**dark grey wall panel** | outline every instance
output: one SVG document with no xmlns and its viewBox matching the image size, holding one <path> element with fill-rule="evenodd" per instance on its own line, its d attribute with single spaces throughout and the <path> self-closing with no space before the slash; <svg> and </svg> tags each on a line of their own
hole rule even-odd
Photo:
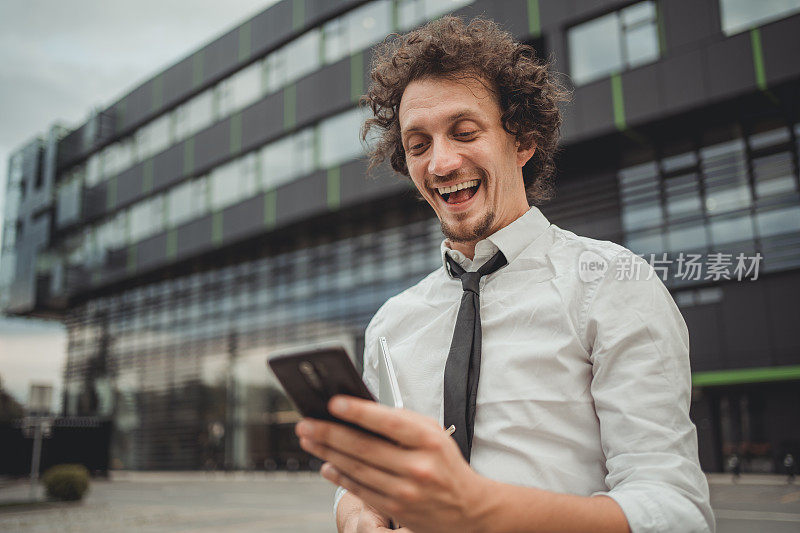
<svg viewBox="0 0 800 533">
<path fill-rule="evenodd" d="M 755 78 L 752 58 L 751 39 L 749 33 L 743 33 L 710 45 L 707 50 L 706 59 L 706 71 L 710 97 L 715 98 L 734 96 L 754 87 L 755 83 Z"/>
<path fill-rule="evenodd" d="M 560 28 L 566 25 L 572 16 L 572 6 L 570 2 L 564 1 L 541 1 L 539 4 L 539 12 L 540 22 L 542 29 L 551 28 Z"/>
<path fill-rule="evenodd" d="M 253 56 L 258 56 L 278 43 L 287 39 L 292 32 L 292 1 L 285 0 L 270 7 L 270 8 L 251 19 L 251 50 Z"/>
<path fill-rule="evenodd" d="M 122 121 L 122 127 L 125 129 L 138 124 L 148 117 L 152 114 L 153 106 L 152 96 L 153 92 L 152 85 L 152 79 L 141 86 L 135 89 L 125 98 L 124 110 L 124 115 Z"/>
<path fill-rule="evenodd" d="M 154 189 L 159 189 L 177 181 L 181 178 L 183 173 L 184 151 L 184 143 L 180 143 L 155 156 L 153 160 L 153 181 Z"/>
<path fill-rule="evenodd" d="M 216 79 L 232 69 L 238 63 L 239 43 L 239 33 L 237 27 L 211 43 L 203 49 L 203 72 L 205 81 Z"/>
<path fill-rule="evenodd" d="M 106 211 L 107 193 L 107 186 L 106 181 L 84 190 L 83 207 L 83 219 L 89 219 L 94 218 L 102 214 Z"/>
<path fill-rule="evenodd" d="M 691 369 L 695 372 L 700 371 L 719 370 L 725 368 L 721 343 L 719 319 L 719 308 L 717 304 L 681 308 L 681 312 L 687 325 L 689 333 Z"/>
<path fill-rule="evenodd" d="M 656 117 L 661 113 L 660 99 L 660 92 L 658 70 L 658 64 L 651 64 L 626 72 L 622 76 L 623 94 L 626 120 L 629 125 L 634 125 Z"/>
<path fill-rule="evenodd" d="M 704 41 L 721 36 L 718 2 L 710 0 L 699 1 L 695 0 L 668 0 L 659 3 L 663 18 L 666 46 L 670 53 L 683 50 L 697 45 L 699 41 Z"/>
<path fill-rule="evenodd" d="M 764 295 L 761 287 L 745 282 L 726 284 L 723 289 L 724 293 L 721 305 L 721 314 L 725 343 L 725 364 L 727 368 L 740 368 L 762 366 L 771 364 L 771 352 L 768 339 L 769 331 Z"/>
<path fill-rule="evenodd" d="M 768 84 L 774 84 L 790 78 L 797 77 L 800 73 L 800 61 L 796 55 L 800 49 L 800 14 L 763 27 L 760 31 L 765 71 Z"/>
<path fill-rule="evenodd" d="M 117 185 L 116 205 L 118 206 L 127 204 L 143 195 L 143 164 L 140 163 L 124 171 L 116 177 Z"/>
<path fill-rule="evenodd" d="M 275 137 L 283 131 L 283 92 L 280 91 L 251 106 L 242 112 L 242 150 L 246 151 L 262 144 L 267 140 Z"/>
<path fill-rule="evenodd" d="M 200 132 L 195 136 L 194 145 L 194 170 L 201 172 L 213 165 L 228 157 L 230 153 L 230 119 L 226 119 Z"/>
<path fill-rule="evenodd" d="M 166 233 L 161 233 L 140 242 L 137 247 L 136 264 L 137 272 L 159 266 L 166 262 L 166 246 L 167 238 Z"/>
<path fill-rule="evenodd" d="M 223 243 L 227 244 L 238 239 L 254 235 L 264 230 L 264 198 L 262 194 L 241 203 L 225 209 L 222 214 L 223 219 L 222 230 Z"/>
<path fill-rule="evenodd" d="M 312 74 L 298 82 L 296 88 L 297 103 L 296 110 L 296 118 L 299 126 L 310 122 L 320 116 L 341 109 L 350 103 L 350 61 L 349 57 Z"/>
<path fill-rule="evenodd" d="M 454 14 L 459 15 L 463 13 L 472 16 L 480 14 L 484 14 L 489 18 L 500 24 L 506 30 L 517 36 L 529 34 L 527 8 L 527 2 L 523 0 L 508 0 L 499 2 L 492 0 L 478 0 L 472 7 L 458 11 Z"/>
<path fill-rule="evenodd" d="M 701 102 L 706 92 L 702 52 L 698 50 L 693 50 L 683 54 L 668 57 L 659 64 L 659 86 L 661 91 L 662 103 L 665 109 L 672 111 L 684 110 Z"/>
<path fill-rule="evenodd" d="M 304 0 L 305 4 L 305 25 L 310 27 L 339 13 L 349 10 L 358 5 L 364 3 L 364 0 Z"/>
<path fill-rule="evenodd" d="M 574 98 L 576 113 L 577 125 L 583 136 L 590 135 L 597 132 L 607 130 L 613 125 L 613 115 L 611 89 L 610 81 L 606 79 L 575 89 Z"/>
<path fill-rule="evenodd" d="M 327 182 L 327 172 L 319 171 L 307 177 L 288 184 L 277 190 L 276 221 L 278 225 L 284 225 L 314 214 L 325 212 L 327 208 L 326 200 Z"/>
<path fill-rule="evenodd" d="M 212 225 L 212 215 L 208 215 L 199 219 L 192 221 L 177 229 L 177 257 L 182 258 L 211 249 Z"/>
<path fill-rule="evenodd" d="M 367 176 L 367 162 L 363 160 L 357 160 L 342 165 L 340 172 L 340 192 L 341 206 L 344 207 L 360 203 L 377 198 L 384 197 L 405 190 L 411 190 L 413 186 L 409 179 L 394 172 L 386 165 L 374 170 L 371 174 Z"/>
<path fill-rule="evenodd" d="M 193 57 L 189 56 L 168 69 L 163 73 L 163 105 L 167 107 L 184 98 L 192 90 L 193 72 Z"/>
<path fill-rule="evenodd" d="M 767 293 L 767 299 L 769 310 L 769 328 L 774 347 L 775 358 L 774 363 L 780 365 L 795 365 L 800 364 L 800 338 L 797 334 L 797 329 L 800 319 L 800 274 L 796 273 L 756 281 Z"/>
</svg>

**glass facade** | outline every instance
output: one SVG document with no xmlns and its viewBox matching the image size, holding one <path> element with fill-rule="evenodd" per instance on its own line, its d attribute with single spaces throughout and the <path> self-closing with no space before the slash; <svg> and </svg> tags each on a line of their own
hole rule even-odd
<svg viewBox="0 0 800 533">
<path fill-rule="evenodd" d="M 117 422 L 112 454 L 116 468 L 199 468 L 206 467 L 269 468 L 298 454 L 281 439 L 281 426 L 297 417 L 264 368 L 266 353 L 285 345 L 335 338 L 343 340 L 360 352 L 364 326 L 384 300 L 416 282 L 440 265 L 439 244 L 442 237 L 437 221 L 396 212 L 359 225 L 378 229 L 368 233 L 352 224 L 339 227 L 336 234 L 321 235 L 306 247 L 276 251 L 272 254 L 168 279 L 83 303 L 71 310 L 67 319 L 69 357 L 65 373 L 67 416 L 91 413 L 113 415 Z M 288 234 L 284 242 L 295 240 Z"/>
<path fill-rule="evenodd" d="M 567 31 L 571 77 L 576 85 L 582 85 L 616 72 L 636 67 L 657 60 L 660 55 L 656 3 L 650 0 L 634 4 L 626 8 L 575 26 Z"/>
<path fill-rule="evenodd" d="M 640 254 L 682 253 L 762 253 L 764 271 L 780 271 L 800 266 L 800 190 L 797 167 L 799 123 L 792 128 L 782 125 L 744 136 L 739 126 L 730 127 L 728 140 L 652 159 L 621 169 L 618 174 L 622 206 L 621 216 L 627 247 Z"/>
</svg>

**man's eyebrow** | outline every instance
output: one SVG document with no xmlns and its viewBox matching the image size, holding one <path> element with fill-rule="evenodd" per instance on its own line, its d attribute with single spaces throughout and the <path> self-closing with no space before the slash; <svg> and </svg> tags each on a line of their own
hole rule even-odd
<svg viewBox="0 0 800 533">
<path fill-rule="evenodd" d="M 451 123 L 466 118 L 470 119 L 476 117 L 475 113 L 469 110 L 464 110 L 455 112 L 447 117 L 446 116 L 445 122 Z M 403 129 L 403 133 L 411 133 L 421 131 L 425 129 L 422 126 L 411 123 L 413 124 L 407 128 Z"/>
</svg>

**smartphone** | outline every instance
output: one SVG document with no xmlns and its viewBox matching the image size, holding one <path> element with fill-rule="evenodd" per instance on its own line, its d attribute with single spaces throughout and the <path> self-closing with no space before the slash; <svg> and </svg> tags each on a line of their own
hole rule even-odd
<svg viewBox="0 0 800 533">
<path fill-rule="evenodd" d="M 329 399 L 338 394 L 344 394 L 372 401 L 376 401 L 361 378 L 343 346 L 334 345 L 311 348 L 301 348 L 269 357 L 267 363 L 302 416 L 339 423 L 385 439 L 387 438 L 335 417 L 328 412 L 327 406 Z"/>
</svg>

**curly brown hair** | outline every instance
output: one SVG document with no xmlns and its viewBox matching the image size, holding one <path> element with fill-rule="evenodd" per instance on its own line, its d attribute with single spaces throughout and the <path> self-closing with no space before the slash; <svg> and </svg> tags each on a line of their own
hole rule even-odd
<svg viewBox="0 0 800 533">
<path fill-rule="evenodd" d="M 413 81 L 427 77 L 459 78 L 468 75 L 486 81 L 498 97 L 503 128 L 517 139 L 523 149 L 536 145 L 536 151 L 528 164 L 532 171 L 525 173 L 524 182 L 529 205 L 538 204 L 553 196 L 552 177 L 555 171 L 554 159 L 562 120 L 558 103 L 567 100 L 568 93 L 556 79 L 547 62 L 538 60 L 533 47 L 518 42 L 495 22 L 482 18 L 475 18 L 467 24 L 460 18 L 446 15 L 404 35 L 393 34 L 377 48 L 372 64 L 371 75 L 372 82 L 366 95 L 361 97 L 361 104 L 369 107 L 375 117 L 366 120 L 361 131 L 364 142 L 377 131 L 377 135 L 369 147 L 370 169 L 388 159 L 393 169 L 404 176 L 409 176 L 400 130 L 398 111 L 401 99 L 407 85 Z"/>
</svg>

